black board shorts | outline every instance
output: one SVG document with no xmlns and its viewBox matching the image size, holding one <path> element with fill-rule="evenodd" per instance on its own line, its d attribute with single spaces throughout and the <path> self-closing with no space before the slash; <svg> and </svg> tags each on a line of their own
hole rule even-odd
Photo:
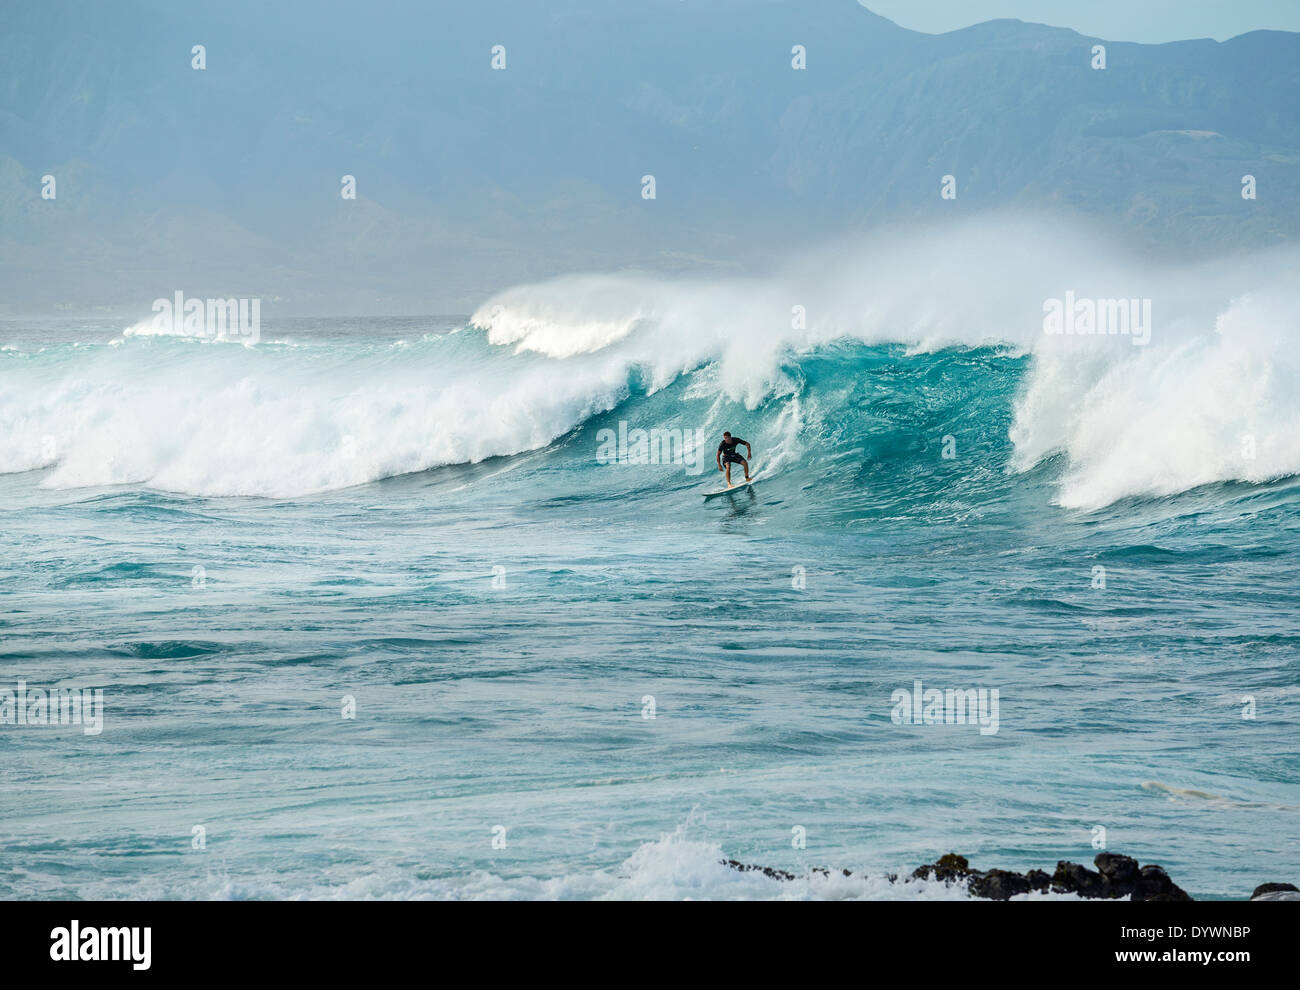
<svg viewBox="0 0 1300 990">
<path fill-rule="evenodd" d="M 733 453 L 725 453 L 721 456 L 724 464 L 743 464 L 743 458 L 736 453 L 732 452 Z"/>
</svg>

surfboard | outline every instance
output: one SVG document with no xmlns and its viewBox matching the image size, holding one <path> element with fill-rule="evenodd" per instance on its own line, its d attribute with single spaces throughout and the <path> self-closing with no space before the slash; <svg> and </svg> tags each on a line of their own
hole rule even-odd
<svg viewBox="0 0 1300 990">
<path fill-rule="evenodd" d="M 723 495 L 737 492 L 750 487 L 759 477 L 757 473 L 750 477 L 750 481 L 741 481 L 736 483 L 731 487 L 709 492 L 703 493 L 703 499 L 708 500 Z"/>
</svg>

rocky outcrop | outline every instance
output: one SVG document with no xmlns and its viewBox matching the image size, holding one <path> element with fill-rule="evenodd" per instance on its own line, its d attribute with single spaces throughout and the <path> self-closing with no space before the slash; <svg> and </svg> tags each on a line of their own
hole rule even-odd
<svg viewBox="0 0 1300 990">
<path fill-rule="evenodd" d="M 1192 901 L 1191 897 L 1174 883 L 1162 867 L 1154 864 L 1142 866 L 1132 857 L 1104 852 L 1094 858 L 1096 871 L 1074 862 L 1060 861 L 1051 875 L 1041 870 L 1031 870 L 1024 874 L 1001 869 L 973 870 L 965 857 L 952 852 L 913 871 L 912 878 L 965 884 L 972 895 L 983 898 L 1001 900 L 1036 891 L 1069 892 L 1088 899 L 1111 899 L 1130 898 L 1135 901 Z M 1251 900 L 1300 899 L 1300 890 L 1289 884 L 1265 884 L 1257 889 Z M 777 880 L 795 880 L 795 873 L 728 860 L 725 864 L 742 872 L 757 871 Z M 829 870 L 813 869 L 814 874 L 829 875 Z M 890 874 L 888 879 L 894 883 L 898 878 Z M 843 870 L 842 875 L 853 876 L 849 870 Z"/>
<path fill-rule="evenodd" d="M 772 879 L 787 881 L 795 879 L 796 875 L 787 871 L 766 867 L 741 863 L 735 860 L 726 860 L 724 864 L 740 872 L 759 872 Z M 827 871 L 814 868 L 813 872 L 825 874 Z"/>
<path fill-rule="evenodd" d="M 964 857 L 954 853 L 949 853 L 939 858 L 935 863 L 922 866 L 913 872 L 912 877 L 920 879 L 933 879 L 951 882 L 967 878 L 971 873 L 968 860 Z"/>
<path fill-rule="evenodd" d="M 1101 899 L 1128 898 L 1145 901 L 1181 901 L 1192 899 L 1172 882 L 1163 868 L 1157 865 L 1140 866 L 1132 857 L 1103 852 L 1095 858 L 1096 871 L 1077 863 L 1060 861 L 1051 877 L 1038 869 L 1024 874 L 998 869 L 986 871 L 971 870 L 967 858 L 951 853 L 913 871 L 913 878 L 942 880 L 949 882 L 965 881 L 971 893 L 979 897 L 1002 900 L 1032 891 L 1050 890 L 1063 893 L 1075 893 L 1084 898 Z"/>
<path fill-rule="evenodd" d="M 1271 882 L 1260 885 L 1254 890 L 1250 899 L 1252 901 L 1300 901 L 1300 889 L 1289 883 Z"/>
</svg>

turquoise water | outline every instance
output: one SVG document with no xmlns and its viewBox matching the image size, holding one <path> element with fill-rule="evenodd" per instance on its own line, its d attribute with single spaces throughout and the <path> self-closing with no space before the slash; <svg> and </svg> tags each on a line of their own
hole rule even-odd
<svg viewBox="0 0 1300 990">
<path fill-rule="evenodd" d="M 1090 862 L 1102 826 L 1107 848 L 1161 864 L 1194 896 L 1245 897 L 1257 883 L 1300 877 L 1297 620 L 1300 487 L 1292 476 L 1251 483 L 1231 478 L 1067 508 L 1084 454 L 1064 448 L 1020 464 L 1023 401 L 1042 358 L 1009 345 L 948 346 L 918 353 L 897 344 L 843 340 L 775 351 L 753 387 L 737 387 L 726 358 L 655 362 L 623 340 L 566 354 L 494 344 L 464 319 L 283 321 L 254 346 L 129 335 L 116 323 L 6 323 L 0 340 L 0 541 L 0 683 L 103 689 L 104 731 L 90 736 L 76 726 L 0 726 L 0 897 L 955 897 L 936 884 L 891 887 L 879 879 L 955 849 L 980 867 L 1049 868 L 1060 858 Z M 999 726 L 894 724 L 891 694 L 918 681 L 940 689 L 999 690 Z M 703 430 L 705 465 L 600 463 L 601 431 L 621 427 Z M 710 464 L 722 428 L 749 439 L 765 476 L 750 492 L 703 502 L 720 477 Z M 794 870 L 826 865 L 871 876 L 783 883 L 722 868 L 720 856 Z"/>
</svg>

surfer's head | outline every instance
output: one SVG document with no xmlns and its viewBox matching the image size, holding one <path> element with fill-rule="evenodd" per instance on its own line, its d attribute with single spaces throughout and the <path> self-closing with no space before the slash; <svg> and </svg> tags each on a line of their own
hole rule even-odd
<svg viewBox="0 0 1300 990">
<path fill-rule="evenodd" d="M 724 439 L 729 439 L 731 436 L 730 432 L 726 431 L 724 431 L 723 435 Z"/>
</svg>

